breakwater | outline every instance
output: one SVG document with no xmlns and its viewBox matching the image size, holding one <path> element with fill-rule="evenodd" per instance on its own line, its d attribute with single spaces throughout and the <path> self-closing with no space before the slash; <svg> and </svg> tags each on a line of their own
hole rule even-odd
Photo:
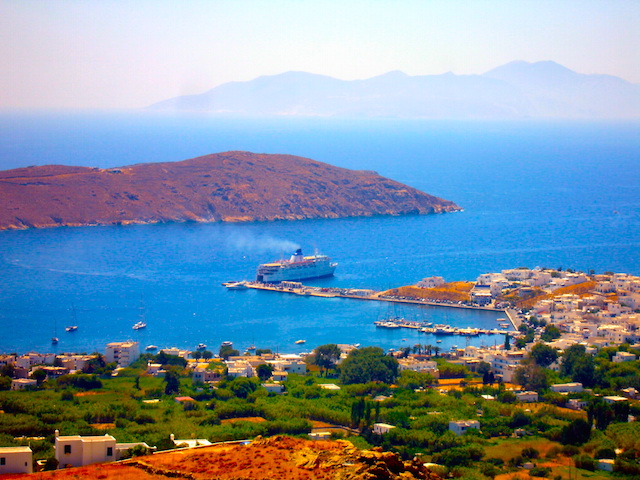
<svg viewBox="0 0 640 480">
<path fill-rule="evenodd" d="M 402 321 L 382 322 L 388 324 L 383 326 L 389 328 L 404 328 L 417 329 L 425 333 L 440 334 L 446 335 L 451 334 L 456 335 L 473 336 L 483 334 L 503 334 L 508 333 L 513 334 L 517 332 L 520 321 L 515 311 L 483 306 L 469 305 L 461 303 L 439 302 L 422 299 L 385 295 L 381 292 L 369 289 L 316 287 L 304 285 L 298 282 L 283 282 L 276 284 L 245 281 L 241 282 L 226 282 L 222 285 L 233 290 L 251 289 L 304 296 L 310 296 L 324 298 L 340 298 L 357 300 L 386 302 L 448 308 L 501 312 L 505 313 L 506 318 L 500 320 L 511 325 L 514 330 L 502 329 L 465 329 L 443 328 L 434 328 L 429 324 L 423 324 L 418 322 Z"/>
</svg>

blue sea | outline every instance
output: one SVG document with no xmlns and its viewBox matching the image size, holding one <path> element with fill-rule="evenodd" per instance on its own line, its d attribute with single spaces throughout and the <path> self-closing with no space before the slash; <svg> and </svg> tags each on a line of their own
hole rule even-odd
<svg viewBox="0 0 640 480">
<path fill-rule="evenodd" d="M 436 345 L 436 338 L 410 330 L 379 330 L 372 323 L 388 315 L 458 326 L 496 327 L 497 313 L 431 307 L 404 307 L 399 311 L 384 303 L 339 299 L 321 299 L 255 291 L 229 291 L 220 286 L 223 281 L 254 278 L 257 264 L 286 256 L 297 247 L 326 254 L 339 264 L 334 278 L 307 282 L 317 285 L 382 289 L 415 283 L 426 276 L 439 275 L 448 280 L 473 280 L 482 273 L 523 266 L 640 273 L 640 122 L 528 120 L 507 122 L 455 121 L 221 118 L 129 112 L 19 113 L 0 113 L 0 170 L 47 163 L 107 167 L 147 162 L 175 161 L 228 150 L 294 154 L 352 169 L 371 170 L 459 204 L 465 211 L 446 215 L 361 218 L 237 224 L 177 224 L 73 228 L 0 232 L 0 352 L 53 351 L 103 351 L 107 342 L 134 339 L 142 344 L 191 349 L 203 342 L 215 352 L 222 341 L 232 341 L 239 350 L 252 344 L 282 352 L 302 352 L 324 343 L 357 343 L 390 349 L 418 343 Z M 484 336 L 466 340 L 459 337 L 443 337 L 441 347 L 503 343 L 503 337 Z M 148 328 L 133 331 L 143 307 Z M 79 325 L 74 334 L 63 331 L 70 323 Z M 57 346 L 50 345 L 53 334 L 61 339 Z"/>
</svg>

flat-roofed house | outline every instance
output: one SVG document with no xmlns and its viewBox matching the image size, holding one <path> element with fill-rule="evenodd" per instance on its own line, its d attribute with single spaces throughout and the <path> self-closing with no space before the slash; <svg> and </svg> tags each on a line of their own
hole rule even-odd
<svg viewBox="0 0 640 480">
<path fill-rule="evenodd" d="M 33 472 L 33 457 L 32 450 L 27 446 L 19 446 L 17 447 L 0 447 L 0 475 L 7 474 L 19 474 L 24 473 L 29 474 Z"/>
<path fill-rule="evenodd" d="M 480 425 L 479 421 L 475 420 L 464 420 L 460 421 L 449 421 L 449 430 L 457 435 L 461 435 L 470 429 L 480 429 Z"/>
<path fill-rule="evenodd" d="M 59 468 L 83 466 L 96 463 L 113 462 L 116 458 L 116 441 L 114 437 L 110 435 L 98 436 L 82 436 L 78 435 L 66 436 L 60 436 L 56 430 L 55 443 L 55 457 L 59 463 Z"/>
<path fill-rule="evenodd" d="M 384 423 L 374 423 L 373 428 L 373 433 L 380 435 L 382 435 L 388 432 L 392 429 L 397 428 L 393 425 L 392 425 Z"/>
</svg>

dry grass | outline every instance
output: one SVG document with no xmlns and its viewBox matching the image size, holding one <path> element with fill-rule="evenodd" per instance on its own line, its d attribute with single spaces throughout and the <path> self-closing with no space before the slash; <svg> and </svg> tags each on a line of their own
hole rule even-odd
<svg viewBox="0 0 640 480">
<path fill-rule="evenodd" d="M 241 417 L 237 418 L 233 418 L 225 419 L 221 420 L 221 424 L 231 424 L 241 422 L 259 423 L 266 422 L 266 419 L 265 419 L 261 417 Z"/>
<path fill-rule="evenodd" d="M 381 293 L 381 295 L 387 295 L 402 296 L 425 299 L 435 301 L 445 301 L 450 302 L 469 301 L 471 297 L 469 293 L 474 286 L 474 282 L 450 282 L 436 288 L 426 289 L 414 286 L 404 286 Z"/>
</svg>

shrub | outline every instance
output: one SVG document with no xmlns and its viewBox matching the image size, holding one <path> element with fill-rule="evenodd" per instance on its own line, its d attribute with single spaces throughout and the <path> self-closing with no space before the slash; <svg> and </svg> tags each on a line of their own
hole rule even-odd
<svg viewBox="0 0 640 480">
<path fill-rule="evenodd" d="M 532 447 L 527 447 L 522 450 L 521 454 L 523 458 L 530 459 L 535 459 L 539 457 L 539 451 L 536 449 Z"/>
<path fill-rule="evenodd" d="M 581 454 L 583 455 L 576 455 L 574 458 L 575 467 L 591 471 L 595 471 L 596 467 L 596 461 L 588 455 Z"/>
<path fill-rule="evenodd" d="M 535 477 L 546 477 L 551 473 L 551 469 L 548 467 L 533 467 L 529 472 L 530 476 Z"/>
</svg>

